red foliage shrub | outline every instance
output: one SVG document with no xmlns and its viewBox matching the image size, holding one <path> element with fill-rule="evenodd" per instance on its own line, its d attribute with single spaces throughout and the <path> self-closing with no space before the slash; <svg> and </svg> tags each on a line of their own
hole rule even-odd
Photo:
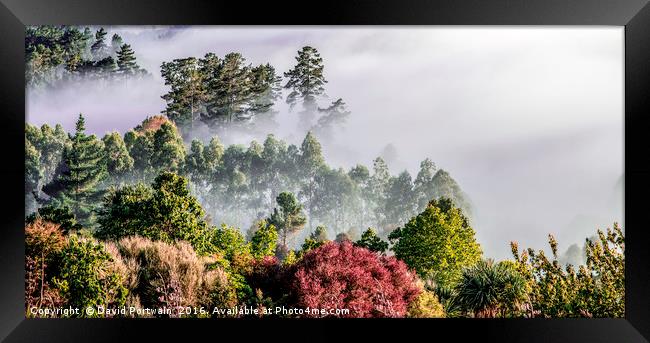
<svg viewBox="0 0 650 343">
<path fill-rule="evenodd" d="M 408 270 L 406 265 L 394 257 L 381 257 L 369 250 L 354 246 L 349 241 L 339 243 L 331 242 L 309 252 L 292 268 L 290 290 L 297 307 L 321 309 L 350 309 L 349 313 L 334 315 L 344 317 L 403 317 L 407 315 L 408 306 L 421 292 L 415 274 Z M 322 316 L 311 312 L 306 316 Z"/>
</svg>

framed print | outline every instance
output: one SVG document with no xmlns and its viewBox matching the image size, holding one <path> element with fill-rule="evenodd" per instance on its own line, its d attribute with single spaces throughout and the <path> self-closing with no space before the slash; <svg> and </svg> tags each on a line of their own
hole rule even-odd
<svg viewBox="0 0 650 343">
<path fill-rule="evenodd" d="M 454 337 L 460 340 L 529 341 L 646 342 L 649 336 L 648 237 L 643 225 L 650 170 L 645 139 L 650 69 L 650 8 L 645 1 L 557 1 L 427 2 L 363 1 L 317 3 L 308 11 L 299 3 L 274 4 L 64 1 L 55 3 L 2 0 L 0 89 L 5 121 L 3 174 L 6 203 L 0 256 L 3 279 L 0 336 L 8 342 L 100 340 L 175 339 L 187 341 L 207 332 L 212 339 L 271 340 L 305 339 L 384 340 Z"/>
</svg>

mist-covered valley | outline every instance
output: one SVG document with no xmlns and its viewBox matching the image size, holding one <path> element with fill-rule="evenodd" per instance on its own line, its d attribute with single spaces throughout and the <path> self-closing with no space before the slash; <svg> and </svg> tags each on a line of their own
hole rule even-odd
<svg viewBox="0 0 650 343">
<path fill-rule="evenodd" d="M 131 46 L 139 63 L 151 76 L 109 83 L 95 80 L 58 83 L 53 89 L 28 90 L 26 122 L 36 125 L 61 123 L 66 132 L 74 132 L 78 113 L 84 113 L 87 132 L 100 136 L 114 130 L 123 135 L 149 117 L 163 112 L 168 104 L 160 97 L 170 91 L 160 72 L 162 63 L 189 57 L 203 58 L 209 52 L 222 57 L 231 52 L 239 52 L 251 65 L 271 64 L 279 76 L 293 68 L 296 54 L 303 46 L 315 46 L 323 59 L 326 97 L 317 100 L 322 109 L 342 97 L 350 114 L 328 135 L 318 136 L 327 165 L 348 170 L 359 163 L 371 168 L 376 157 L 382 156 L 394 176 L 406 169 L 415 180 L 421 161 L 429 158 L 453 177 L 471 202 L 472 224 L 485 256 L 496 258 L 510 257 L 509 241 L 518 241 L 524 246 L 544 248 L 548 233 L 556 234 L 562 251 L 615 221 L 622 222 L 623 124 L 622 28 L 417 28 L 260 28 L 206 27 L 178 28 L 106 27 L 109 36 L 116 32 Z M 293 109 L 285 101 L 290 90 L 282 89 L 273 106 L 274 120 L 266 125 L 209 129 L 199 122 L 183 136 L 188 152 L 192 138 L 207 144 L 216 133 L 224 146 L 243 143 L 247 148 L 253 139 L 262 144 L 269 133 L 299 147 L 311 127 L 300 127 L 300 106 Z M 245 229 L 251 224 L 250 220 L 235 224 Z"/>
</svg>

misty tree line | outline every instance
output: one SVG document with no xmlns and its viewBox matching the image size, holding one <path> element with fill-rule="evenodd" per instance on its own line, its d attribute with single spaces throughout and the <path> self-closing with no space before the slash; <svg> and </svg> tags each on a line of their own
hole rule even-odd
<svg viewBox="0 0 650 343">
<path fill-rule="evenodd" d="M 171 90 L 161 97 L 168 103 L 164 113 L 185 133 L 190 132 L 198 121 L 213 129 L 236 125 L 243 126 L 254 124 L 265 127 L 273 126 L 276 112 L 273 108 L 276 101 L 282 97 L 282 88 L 289 91 L 286 100 L 292 109 L 299 104 L 302 109 L 298 112 L 300 128 L 306 131 L 311 130 L 321 137 L 332 137 L 337 124 L 343 123 L 350 113 L 346 108 L 345 102 L 339 98 L 321 109 L 317 101 L 325 97 L 324 63 L 317 49 L 305 45 L 297 53 L 295 66 L 283 74 L 287 81 L 282 85 L 283 79 L 269 63 L 254 66 L 246 63 L 246 59 L 240 53 L 232 52 L 220 57 L 213 53 L 206 54 L 203 58 L 189 57 L 166 62 L 161 65 L 161 75 Z"/>
<path fill-rule="evenodd" d="M 94 32 L 88 26 L 82 29 L 74 26 L 29 26 L 26 28 L 25 45 L 26 71 L 26 85 L 35 87 L 54 86 L 60 81 L 77 81 L 87 79 L 111 80 L 145 76 L 147 72 L 138 65 L 135 53 L 129 44 L 126 44 L 118 34 L 114 34 L 108 42 L 107 31 L 101 28 Z"/>
<path fill-rule="evenodd" d="M 429 158 L 421 162 L 419 173 L 413 178 L 407 170 L 397 175 L 391 175 L 387 165 L 382 158 L 375 159 L 372 168 L 357 164 L 348 170 L 328 166 L 317 138 L 309 131 L 300 146 L 289 144 L 270 135 L 261 144 L 253 140 L 248 146 L 236 145 L 224 146 L 216 135 L 207 144 L 194 139 L 187 148 L 174 124 L 162 116 L 152 116 L 123 136 L 116 132 L 108 133 L 102 139 L 85 133 L 85 119 L 80 115 L 75 133 L 66 133 L 60 125 L 36 127 L 26 124 L 26 175 L 25 192 L 27 214 L 44 205 L 70 208 L 78 221 L 86 227 L 96 227 L 95 213 L 105 195 L 113 188 L 138 182 L 149 183 L 163 171 L 170 171 L 189 178 L 191 189 L 207 212 L 216 221 L 238 226 L 255 222 L 268 216 L 276 204 L 277 197 L 284 192 L 290 192 L 305 209 L 307 227 L 312 230 L 319 226 L 326 226 L 331 234 L 345 233 L 357 237 L 364 228 L 375 227 L 384 238 L 392 230 L 423 209 L 431 198 L 448 197 L 466 212 L 470 212 L 469 203 L 460 187 L 446 171 L 439 169 Z"/>
</svg>

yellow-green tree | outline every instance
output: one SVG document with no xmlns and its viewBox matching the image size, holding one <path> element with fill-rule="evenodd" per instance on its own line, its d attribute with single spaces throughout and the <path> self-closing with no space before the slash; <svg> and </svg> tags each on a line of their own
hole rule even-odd
<svg viewBox="0 0 650 343">
<path fill-rule="evenodd" d="M 392 248 L 397 258 L 402 260 L 422 277 L 431 276 L 440 284 L 455 284 L 460 278 L 462 269 L 473 265 L 481 259 L 482 251 L 475 238 L 475 233 L 461 209 L 455 207 L 450 199 L 443 198 L 430 201 L 426 209 L 403 226 L 396 229 L 389 235 L 389 239 L 393 244 Z"/>
</svg>

